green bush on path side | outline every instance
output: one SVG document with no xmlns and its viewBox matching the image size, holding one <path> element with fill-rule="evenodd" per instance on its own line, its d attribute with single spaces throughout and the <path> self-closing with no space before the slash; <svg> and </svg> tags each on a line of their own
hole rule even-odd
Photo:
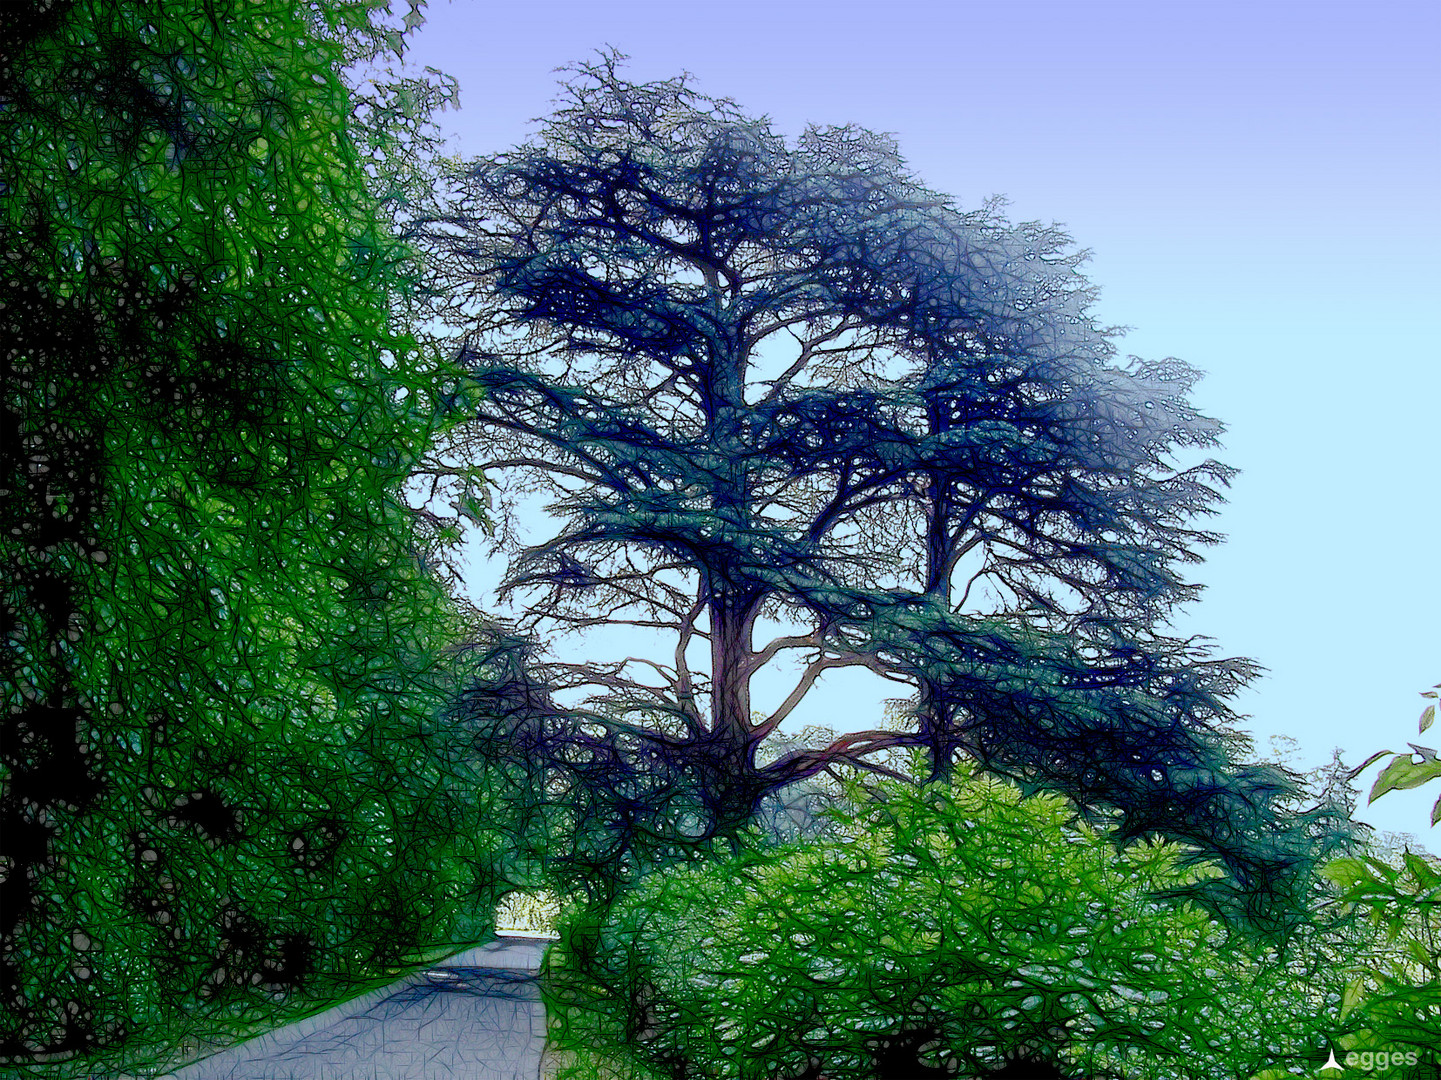
<svg viewBox="0 0 1441 1080">
<path fill-rule="evenodd" d="M 1078 820 L 1068 801 L 1048 793 L 1025 798 L 1010 784 L 962 772 L 952 786 L 877 783 L 861 814 L 812 843 L 768 844 L 752 829 L 733 856 L 661 871 L 602 916 L 572 910 L 549 957 L 551 1042 L 565 1060 L 558 1077 L 843 1078 L 981 1076 L 1022 1060 L 1065 1076 L 1148 1078 L 1250 1076 L 1278 1067 L 1319 1068 L 1343 987 L 1309 929 L 1300 930 L 1283 953 L 1228 928 L 1199 906 L 1159 896 L 1219 871 L 1190 863 L 1176 844 L 1140 843 L 1120 852 L 1102 831 Z"/>
</svg>

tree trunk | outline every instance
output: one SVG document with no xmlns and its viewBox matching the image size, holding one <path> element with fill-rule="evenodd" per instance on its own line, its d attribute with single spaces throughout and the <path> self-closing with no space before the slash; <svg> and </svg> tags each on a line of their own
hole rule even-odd
<svg viewBox="0 0 1441 1080">
<path fill-rule="evenodd" d="M 928 479 L 925 496 L 927 521 L 926 530 L 924 593 L 949 610 L 951 605 L 951 586 L 948 562 L 952 539 L 949 523 L 952 508 L 948 484 L 944 478 L 932 474 Z M 951 721 L 940 686 L 933 680 L 923 678 L 919 684 L 918 720 L 931 760 L 931 772 L 927 782 L 946 782 L 953 773 L 955 746 L 950 730 Z M 940 435 L 950 426 L 942 403 L 932 397 L 927 406 L 927 429 L 930 436 Z"/>
</svg>

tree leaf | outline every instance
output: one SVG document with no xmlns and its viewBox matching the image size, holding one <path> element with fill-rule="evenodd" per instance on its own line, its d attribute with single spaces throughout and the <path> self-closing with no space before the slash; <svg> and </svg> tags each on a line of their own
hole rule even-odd
<svg viewBox="0 0 1441 1080">
<path fill-rule="evenodd" d="M 1343 992 L 1340 1008 L 1340 1018 L 1344 1019 L 1356 1006 L 1361 998 L 1364 987 L 1364 978 L 1358 977 L 1347 984 Z"/>
<path fill-rule="evenodd" d="M 1366 855 L 1365 861 L 1372 869 L 1372 876 L 1374 881 L 1394 884 L 1399 876 L 1399 870 L 1381 859 Z"/>
<path fill-rule="evenodd" d="M 1424 733 L 1431 726 L 1435 719 L 1436 711 L 1436 706 L 1433 704 L 1426 707 L 1421 714 L 1419 721 L 1419 732 Z"/>
<path fill-rule="evenodd" d="M 1323 876 L 1342 888 L 1351 888 L 1364 882 L 1375 882 L 1374 876 L 1361 860 L 1349 857 L 1344 857 L 1331 860 L 1321 871 Z"/>
<path fill-rule="evenodd" d="M 1368 804 L 1389 791 L 1415 788 L 1431 780 L 1441 776 L 1441 761 L 1427 760 L 1418 764 L 1411 761 L 1409 755 L 1397 755 L 1387 766 L 1378 777 L 1368 797 Z"/>
<path fill-rule="evenodd" d="M 1406 942 L 1407 952 L 1424 968 L 1433 970 L 1437 962 L 1436 956 L 1420 941 L 1413 938 Z"/>
<path fill-rule="evenodd" d="M 479 493 L 469 489 L 455 506 L 459 515 L 484 528 L 489 531 L 492 527 L 486 512 L 491 503 L 488 491 L 483 490 Z"/>
<path fill-rule="evenodd" d="M 1416 879 L 1419 885 L 1420 890 L 1428 889 L 1441 882 L 1441 873 L 1423 858 L 1408 850 L 1403 853 L 1403 860 L 1407 868 Z"/>
</svg>

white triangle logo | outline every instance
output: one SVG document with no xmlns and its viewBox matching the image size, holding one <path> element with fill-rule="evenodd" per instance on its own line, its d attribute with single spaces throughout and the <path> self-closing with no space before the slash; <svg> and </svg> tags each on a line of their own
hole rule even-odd
<svg viewBox="0 0 1441 1080">
<path fill-rule="evenodd" d="M 1334 1050 L 1331 1050 L 1328 1056 L 1328 1061 L 1320 1068 L 1323 1070 L 1331 1069 L 1342 1070 L 1342 1066 L 1337 1061 L 1334 1054 Z"/>
</svg>

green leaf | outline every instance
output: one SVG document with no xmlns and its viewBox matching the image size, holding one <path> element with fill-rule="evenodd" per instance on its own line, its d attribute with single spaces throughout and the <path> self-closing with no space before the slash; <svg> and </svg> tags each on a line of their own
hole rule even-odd
<svg viewBox="0 0 1441 1080">
<path fill-rule="evenodd" d="M 1434 970 L 1438 960 L 1424 944 L 1414 938 L 1407 941 L 1406 947 L 1411 955 L 1426 969 Z"/>
<path fill-rule="evenodd" d="M 1415 788 L 1431 780 L 1441 776 L 1441 761 L 1427 760 L 1418 764 L 1411 761 L 1409 755 L 1397 755 L 1377 778 L 1368 799 L 1368 804 L 1389 791 Z"/>
<path fill-rule="evenodd" d="M 1378 883 L 1384 882 L 1394 884 L 1399 876 L 1399 870 L 1386 862 L 1372 856 L 1367 856 L 1365 860 L 1372 869 L 1372 879 Z"/>
<path fill-rule="evenodd" d="M 1424 733 L 1431 726 L 1435 719 L 1436 711 L 1436 706 L 1433 704 L 1426 707 L 1421 714 L 1419 721 L 1419 732 Z"/>
<path fill-rule="evenodd" d="M 1355 858 L 1343 857 L 1334 859 L 1325 865 L 1320 872 L 1324 877 L 1344 889 L 1352 888 L 1363 883 L 1375 883 L 1375 877 L 1362 861 Z"/>
<path fill-rule="evenodd" d="M 483 490 L 479 493 L 468 490 L 458 503 L 456 508 L 459 514 L 473 523 L 488 529 L 490 524 L 485 511 L 490 505 L 489 493 Z"/>
<path fill-rule="evenodd" d="M 1431 814 L 1430 823 L 1433 827 L 1441 822 L 1441 797 L 1438 797 Z"/>
<path fill-rule="evenodd" d="M 1423 858 L 1407 850 L 1403 854 L 1403 859 L 1407 868 L 1416 879 L 1421 890 L 1428 889 L 1441 882 L 1441 873 L 1436 870 Z"/>
<path fill-rule="evenodd" d="M 1364 978 L 1358 977 L 1347 984 L 1343 992 L 1340 1008 L 1340 1016 L 1343 1020 L 1356 1006 L 1361 998 L 1364 987 Z"/>
</svg>

